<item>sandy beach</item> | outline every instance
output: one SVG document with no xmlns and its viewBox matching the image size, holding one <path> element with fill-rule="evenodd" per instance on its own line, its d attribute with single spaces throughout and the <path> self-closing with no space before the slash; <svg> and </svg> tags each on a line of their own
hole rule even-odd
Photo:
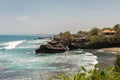
<svg viewBox="0 0 120 80">
<path fill-rule="evenodd" d="M 112 52 L 120 52 L 120 47 L 116 47 L 112 48 L 104 48 L 101 50 Z"/>
</svg>

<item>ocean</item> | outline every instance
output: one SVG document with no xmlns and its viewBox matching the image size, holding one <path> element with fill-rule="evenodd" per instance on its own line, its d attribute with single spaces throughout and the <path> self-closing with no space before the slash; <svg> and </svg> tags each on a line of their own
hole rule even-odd
<svg viewBox="0 0 120 80">
<path fill-rule="evenodd" d="M 63 53 L 48 54 L 42 53 L 44 54 L 35 54 L 35 49 L 37 49 L 40 45 L 45 44 L 52 39 L 48 38 L 52 35 L 0 35 L 0 80 L 45 80 L 50 76 L 51 76 L 56 73 L 61 72 L 66 72 L 71 74 L 78 71 L 79 70 L 81 66 L 85 66 L 88 69 L 93 69 L 94 64 L 96 64 L 98 63 L 97 58 L 98 57 L 89 52 L 85 52 L 84 50 L 80 49 L 72 51 L 67 51 Z M 36 38 L 40 37 L 39 38 L 41 39 L 34 39 Z"/>
</svg>

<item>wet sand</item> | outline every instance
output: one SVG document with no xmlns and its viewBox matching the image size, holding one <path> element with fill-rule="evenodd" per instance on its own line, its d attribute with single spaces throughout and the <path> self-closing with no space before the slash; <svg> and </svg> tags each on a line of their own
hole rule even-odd
<svg viewBox="0 0 120 80">
<path fill-rule="evenodd" d="M 104 48 L 99 50 L 103 51 L 101 53 L 97 53 L 96 56 L 98 57 L 98 61 L 99 63 L 98 64 L 100 68 L 102 68 L 108 66 L 114 66 L 115 61 L 116 59 L 116 55 L 119 54 L 120 54 L 120 47 L 115 47 L 113 48 Z M 101 57 L 104 57 L 102 58 L 100 58 L 100 57 L 101 54 Z"/>
<path fill-rule="evenodd" d="M 111 51 L 111 48 L 108 52 L 108 50 L 99 49 L 95 50 L 93 49 L 91 50 L 87 50 L 87 51 L 92 53 L 97 56 L 98 65 L 99 69 L 101 69 L 108 66 L 114 66 L 115 60 L 116 60 L 116 56 L 117 52 L 113 51 L 115 52 Z"/>
<path fill-rule="evenodd" d="M 115 61 L 116 57 L 116 55 L 112 53 L 106 52 L 98 52 L 94 54 L 98 57 L 97 59 L 99 63 L 98 62 L 98 66 L 100 69 L 108 66 L 114 66 Z"/>
</svg>

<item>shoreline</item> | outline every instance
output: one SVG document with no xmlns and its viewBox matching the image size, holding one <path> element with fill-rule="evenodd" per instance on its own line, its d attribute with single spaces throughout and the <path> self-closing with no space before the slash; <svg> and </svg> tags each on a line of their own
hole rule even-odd
<svg viewBox="0 0 120 80">
<path fill-rule="evenodd" d="M 97 59 L 99 63 L 98 64 L 99 68 L 101 69 L 107 66 L 114 66 L 116 58 L 116 55 L 119 54 L 120 54 L 120 47 L 113 47 L 109 48 L 104 48 L 99 49 L 97 50 L 102 51 L 95 54 L 98 58 L 99 59 Z M 103 55 L 105 56 L 100 56 Z M 100 58 L 103 57 L 105 58 Z"/>
<path fill-rule="evenodd" d="M 108 66 L 114 66 L 114 65 L 116 58 L 116 54 L 119 52 L 115 50 L 114 51 L 112 50 L 117 48 L 103 48 L 101 49 L 89 49 L 84 51 L 90 52 L 97 56 L 98 66 L 99 69 L 102 69 Z M 119 47 L 119 49 L 120 49 L 120 48 Z"/>
<path fill-rule="evenodd" d="M 110 48 L 103 48 L 99 50 L 103 50 L 105 52 L 109 52 L 115 54 L 116 54 L 120 53 L 120 47 L 114 47 Z"/>
</svg>

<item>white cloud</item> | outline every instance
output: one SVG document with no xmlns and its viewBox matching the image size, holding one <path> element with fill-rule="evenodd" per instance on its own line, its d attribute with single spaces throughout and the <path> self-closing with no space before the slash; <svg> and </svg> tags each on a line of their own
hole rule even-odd
<svg viewBox="0 0 120 80">
<path fill-rule="evenodd" d="M 28 16 L 18 16 L 17 18 L 16 16 L 16 20 L 22 22 L 26 22 L 24 23 L 29 22 L 32 20 L 32 17 Z"/>
</svg>

